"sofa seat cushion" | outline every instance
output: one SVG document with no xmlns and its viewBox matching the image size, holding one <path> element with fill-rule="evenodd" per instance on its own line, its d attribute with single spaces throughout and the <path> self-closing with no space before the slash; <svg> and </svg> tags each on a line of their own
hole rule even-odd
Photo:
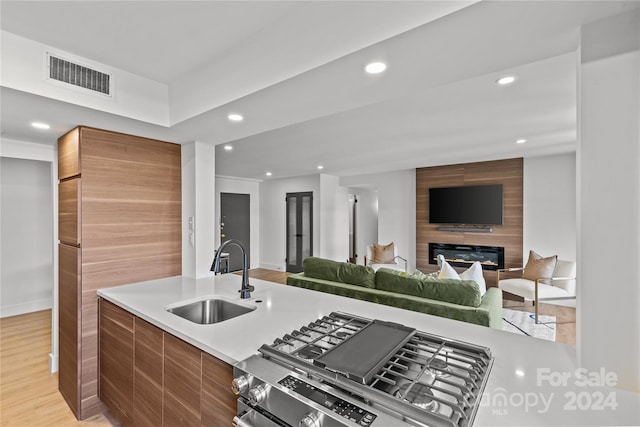
<svg viewBox="0 0 640 427">
<path fill-rule="evenodd" d="M 500 280 L 499 286 L 503 291 L 524 297 L 525 299 L 534 301 L 535 297 L 535 281 L 521 278 L 508 279 Z M 550 298 L 563 298 L 571 296 L 566 290 L 561 287 L 551 285 L 539 282 L 539 299 Z"/>
<path fill-rule="evenodd" d="M 424 298 L 436 300 L 461 305 L 473 307 L 478 307 L 481 303 L 482 298 L 477 282 L 470 280 L 444 279 L 429 277 L 420 279 L 418 277 L 394 270 L 382 268 L 376 272 L 376 289 Z"/>
<path fill-rule="evenodd" d="M 326 259 L 315 257 L 308 257 L 303 262 L 303 269 L 305 276 L 318 279 L 361 286 L 369 288 L 375 288 L 375 272 L 371 267 Z"/>
</svg>

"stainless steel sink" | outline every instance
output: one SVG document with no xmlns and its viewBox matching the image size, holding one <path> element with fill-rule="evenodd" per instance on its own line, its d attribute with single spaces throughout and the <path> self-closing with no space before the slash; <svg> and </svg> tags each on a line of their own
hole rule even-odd
<svg viewBox="0 0 640 427">
<path fill-rule="evenodd" d="M 215 298 L 209 298 L 168 308 L 167 311 L 195 323 L 202 324 L 212 324 L 221 322 L 251 312 L 257 308 L 254 306 L 234 303 L 225 299 Z"/>
</svg>

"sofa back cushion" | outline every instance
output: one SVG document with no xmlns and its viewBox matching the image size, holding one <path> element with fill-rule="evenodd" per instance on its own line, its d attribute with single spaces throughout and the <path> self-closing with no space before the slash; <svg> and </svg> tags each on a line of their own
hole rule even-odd
<svg viewBox="0 0 640 427">
<path fill-rule="evenodd" d="M 381 290 L 405 294 L 462 305 L 474 307 L 478 307 L 481 302 L 481 294 L 477 283 L 471 280 L 441 279 L 432 277 L 420 278 L 396 270 L 381 268 L 376 272 L 376 288 Z"/>
<path fill-rule="evenodd" d="M 375 288 L 375 272 L 371 267 L 326 259 L 315 257 L 308 257 L 303 262 L 303 267 L 304 275 L 313 278 L 361 286 L 369 288 Z"/>
</svg>

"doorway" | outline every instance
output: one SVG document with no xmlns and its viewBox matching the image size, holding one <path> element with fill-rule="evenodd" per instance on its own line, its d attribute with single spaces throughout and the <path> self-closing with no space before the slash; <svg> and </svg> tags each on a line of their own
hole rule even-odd
<svg viewBox="0 0 640 427">
<path fill-rule="evenodd" d="M 348 198 L 349 208 L 349 263 L 357 263 L 358 254 L 357 254 L 356 217 L 357 219 L 356 211 L 358 199 L 356 194 L 349 194 Z"/>
<path fill-rule="evenodd" d="M 286 193 L 286 272 L 297 273 L 304 271 L 302 264 L 304 259 L 313 255 L 313 192 Z"/>
<path fill-rule="evenodd" d="M 246 250 L 247 265 L 250 266 L 250 194 L 224 193 L 220 193 L 220 243 L 232 239 L 240 241 Z M 237 246 L 231 245 L 224 250 L 229 253 L 228 266 L 227 272 L 239 271 L 242 270 L 243 262 L 242 252 Z"/>
</svg>

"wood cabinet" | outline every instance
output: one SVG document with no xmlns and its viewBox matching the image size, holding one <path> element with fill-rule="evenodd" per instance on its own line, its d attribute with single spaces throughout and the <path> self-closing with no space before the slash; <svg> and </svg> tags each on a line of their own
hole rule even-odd
<svg viewBox="0 0 640 427">
<path fill-rule="evenodd" d="M 80 319 L 80 293 L 77 285 L 80 275 L 80 251 L 78 247 L 60 244 L 59 249 L 59 299 L 60 303 L 59 316 L 59 371 L 66 374 L 59 376 L 59 388 L 61 392 L 74 414 L 78 414 L 80 406 L 80 394 L 78 389 L 80 350 L 77 344 L 81 335 L 79 317 Z"/>
<path fill-rule="evenodd" d="M 63 180 L 80 174 L 80 127 L 77 127 L 58 139 L 58 179 Z"/>
<path fill-rule="evenodd" d="M 123 426 L 133 425 L 133 370 L 134 348 L 134 316 L 105 300 L 100 300 L 99 333 L 100 350 L 99 355 L 99 367 L 100 379 L 99 396 L 102 401 L 121 422 Z"/>
<path fill-rule="evenodd" d="M 233 418 L 237 411 L 237 397 L 231 390 L 230 386 L 233 379 L 233 371 L 229 365 L 222 361 L 206 353 L 202 353 L 202 382 L 201 405 L 201 420 L 203 426 L 222 427 L 229 427 L 229 420 Z"/>
<path fill-rule="evenodd" d="M 133 419 L 134 425 L 139 426 L 157 427 L 163 424 L 162 404 L 163 400 L 163 367 L 164 339 L 162 330 L 141 319 L 136 317 L 134 328 L 134 414 Z"/>
<path fill-rule="evenodd" d="M 100 299 L 99 384 L 100 397 L 119 421 L 124 425 L 147 426 L 189 426 L 228 427 L 236 413 L 236 396 L 229 390 L 234 375 L 232 366 L 135 316 L 105 300 Z"/>
<path fill-rule="evenodd" d="M 167 425 L 200 426 L 200 408 L 201 374 L 201 351 L 173 336 L 165 334 L 164 371 L 165 376 L 163 393 L 164 399 L 163 417 Z"/>
<path fill-rule="evenodd" d="M 80 178 L 72 178 L 60 182 L 58 197 L 59 201 L 58 206 L 58 221 L 59 225 L 58 229 L 59 239 L 62 243 L 75 246 L 80 246 L 81 226 L 80 201 L 81 199 Z"/>
<path fill-rule="evenodd" d="M 98 394 L 98 322 L 97 289 L 181 274 L 181 147 L 176 144 L 81 126 L 76 128 L 58 139 L 60 271 L 61 294 L 59 306 L 59 317 L 66 316 L 66 320 L 59 323 L 60 347 L 59 388 L 77 418 L 84 419 L 97 414 L 102 410 Z M 73 266 L 76 276 L 69 274 Z M 62 298 L 62 292 L 72 296 Z"/>
</svg>

